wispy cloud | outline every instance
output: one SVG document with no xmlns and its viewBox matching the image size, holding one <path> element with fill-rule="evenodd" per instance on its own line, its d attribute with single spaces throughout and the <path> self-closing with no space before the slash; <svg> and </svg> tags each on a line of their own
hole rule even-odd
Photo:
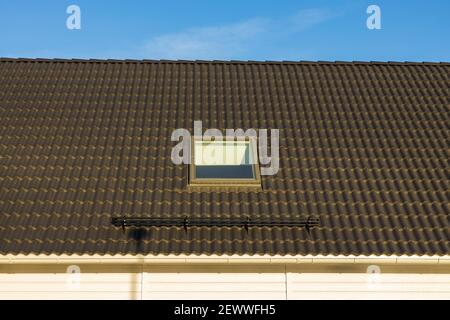
<svg viewBox="0 0 450 320">
<path fill-rule="evenodd" d="M 190 28 L 179 32 L 160 35 L 153 38 L 145 44 L 143 51 L 143 55 L 149 58 L 166 59 L 231 59 L 243 56 L 248 52 L 252 52 L 262 41 L 266 43 L 275 42 L 279 38 L 284 37 L 298 33 L 322 23 L 334 17 L 332 13 L 325 9 L 321 9 L 313 8 L 299 11 L 293 15 L 277 20 L 261 18 L 255 18 L 244 21 L 222 26 L 210 26 L 198 28 Z"/>
<path fill-rule="evenodd" d="M 326 9 L 313 8 L 311 9 L 307 9 L 301 10 L 289 18 L 288 20 L 291 26 L 293 32 L 298 32 L 310 28 L 314 26 L 322 23 L 336 16 L 337 14 L 331 11 Z"/>
<path fill-rule="evenodd" d="M 150 40 L 145 46 L 145 53 L 153 57 L 172 59 L 209 59 L 213 58 L 218 59 L 226 58 L 240 54 L 245 53 L 248 42 L 264 33 L 267 29 L 268 25 L 268 21 L 261 19 L 252 19 L 247 21 L 229 25 L 198 28 L 191 28 L 184 31 L 158 36 Z"/>
</svg>

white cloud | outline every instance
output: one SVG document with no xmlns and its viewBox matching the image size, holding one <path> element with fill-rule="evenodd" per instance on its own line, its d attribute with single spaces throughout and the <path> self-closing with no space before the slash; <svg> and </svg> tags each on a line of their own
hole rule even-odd
<svg viewBox="0 0 450 320">
<path fill-rule="evenodd" d="M 230 25 L 199 28 L 193 28 L 177 33 L 167 34 L 155 37 L 148 42 L 145 47 L 145 52 L 147 56 L 163 59 L 225 59 L 246 52 L 248 42 L 263 34 L 267 29 L 268 22 L 263 19 L 252 19 L 250 20 Z"/>
<path fill-rule="evenodd" d="M 314 9 L 305 9 L 298 12 L 289 19 L 289 24 L 290 22 L 292 32 L 299 32 L 324 22 L 334 17 L 335 15 L 334 13 L 328 10 L 324 9 L 312 8 Z"/>
<path fill-rule="evenodd" d="M 256 18 L 241 22 L 228 25 L 197 28 L 190 28 L 179 32 L 166 34 L 154 37 L 144 45 L 143 54 L 146 58 L 161 59 L 203 59 L 207 60 L 216 59 L 222 59 L 226 60 L 243 57 L 249 52 L 255 52 L 256 49 L 263 41 L 265 45 L 272 43 L 275 47 L 277 39 L 282 37 L 291 36 L 304 30 L 324 22 L 336 16 L 328 10 L 314 8 L 299 11 L 295 14 L 279 20 L 273 20 Z"/>
</svg>

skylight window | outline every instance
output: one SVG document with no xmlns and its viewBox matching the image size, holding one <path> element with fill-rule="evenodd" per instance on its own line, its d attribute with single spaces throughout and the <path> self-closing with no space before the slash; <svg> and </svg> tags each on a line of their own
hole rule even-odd
<svg viewBox="0 0 450 320">
<path fill-rule="evenodd" d="M 213 186 L 221 186 L 228 185 L 237 186 L 241 185 L 246 186 L 260 186 L 260 176 L 259 167 L 257 162 L 256 143 L 253 139 L 243 140 L 225 140 L 215 141 L 193 140 L 193 160 L 190 166 L 190 185 Z"/>
</svg>

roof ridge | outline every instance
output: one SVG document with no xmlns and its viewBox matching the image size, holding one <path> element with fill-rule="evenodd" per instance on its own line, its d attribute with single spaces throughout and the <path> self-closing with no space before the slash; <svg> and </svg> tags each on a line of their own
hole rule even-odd
<svg viewBox="0 0 450 320">
<path fill-rule="evenodd" d="M 341 61 L 327 61 L 319 60 L 315 61 L 307 60 L 300 60 L 296 61 L 292 60 L 189 60 L 145 59 L 94 59 L 72 58 L 24 58 L 20 57 L 16 58 L 6 57 L 0 57 L 0 62 L 66 62 L 89 63 L 158 63 L 193 64 L 308 64 L 319 65 L 323 64 L 332 65 L 408 65 L 450 65 L 450 61 L 433 62 L 429 61 Z"/>
</svg>

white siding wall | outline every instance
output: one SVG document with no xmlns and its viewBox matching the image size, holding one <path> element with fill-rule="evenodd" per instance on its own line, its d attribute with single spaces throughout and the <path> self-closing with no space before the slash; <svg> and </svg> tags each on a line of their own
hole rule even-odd
<svg viewBox="0 0 450 320">
<path fill-rule="evenodd" d="M 287 273 L 287 285 L 288 299 L 450 299 L 450 274 L 378 274 L 374 275 L 353 273 Z"/>
<path fill-rule="evenodd" d="M 285 299 L 286 295 L 285 286 L 285 273 L 180 273 L 144 273 L 143 295 L 143 299 L 249 299 Z"/>
<path fill-rule="evenodd" d="M 254 273 L 206 272 L 202 273 L 192 272 L 174 272 L 98 273 L 81 273 L 79 286 L 65 273 L 40 273 L 0 273 L 0 299 L 162 299 L 287 299 L 347 299 L 450 299 L 450 274 L 382 274 L 374 278 L 362 273 Z"/>
<path fill-rule="evenodd" d="M 5 274 L 0 273 L 0 300 L 9 299 L 140 299 L 141 289 L 140 273 L 84 273 L 80 274 L 79 282 L 70 275 L 63 273 L 15 273 Z"/>
</svg>

